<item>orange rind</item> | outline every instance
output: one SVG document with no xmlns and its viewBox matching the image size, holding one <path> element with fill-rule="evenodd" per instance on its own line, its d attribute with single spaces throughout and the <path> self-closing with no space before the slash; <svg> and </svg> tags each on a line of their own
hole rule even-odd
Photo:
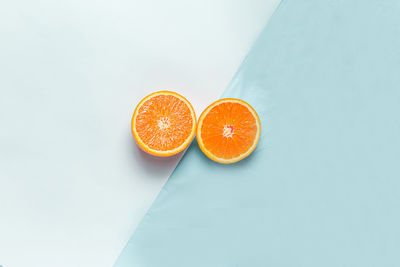
<svg viewBox="0 0 400 267">
<path fill-rule="evenodd" d="M 260 120 L 256 112 L 249 104 L 242 100 L 230 98 L 224 98 L 213 103 L 204 110 L 198 121 L 196 137 L 200 148 L 206 156 L 214 161 L 225 164 L 235 163 L 249 156 L 254 150 L 259 142 L 261 131 L 261 125 Z"/>
<path fill-rule="evenodd" d="M 174 155 L 184 150 L 194 138 L 196 130 L 196 116 L 193 107 L 187 99 L 177 93 L 169 91 L 160 91 L 151 94 L 142 99 L 135 109 L 131 123 L 131 127 L 133 135 L 139 147 L 144 151 L 155 156 L 165 157 Z"/>
</svg>

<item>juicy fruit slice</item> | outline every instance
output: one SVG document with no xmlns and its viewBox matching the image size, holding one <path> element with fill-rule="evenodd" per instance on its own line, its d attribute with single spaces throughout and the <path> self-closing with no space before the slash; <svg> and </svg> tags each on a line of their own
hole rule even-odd
<svg viewBox="0 0 400 267">
<path fill-rule="evenodd" d="M 197 133 L 197 139 L 200 149 L 211 159 L 217 162 L 227 164 L 239 161 L 250 155 L 257 145 L 260 137 L 261 129 L 260 119 L 254 109 L 247 103 L 239 99 L 225 98 L 217 101 L 210 105 L 201 115 L 198 122 Z"/>
<path fill-rule="evenodd" d="M 192 106 L 184 97 L 174 92 L 166 91 L 160 91 L 149 95 L 142 100 L 136 108 L 132 118 L 132 132 L 134 137 L 140 148 L 150 154 L 157 156 L 170 156 L 179 153 L 187 147 L 194 137 L 196 129 L 196 117 Z"/>
</svg>

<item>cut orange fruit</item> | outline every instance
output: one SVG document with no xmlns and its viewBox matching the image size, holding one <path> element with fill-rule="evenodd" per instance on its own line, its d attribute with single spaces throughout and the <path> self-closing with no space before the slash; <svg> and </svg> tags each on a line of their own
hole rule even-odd
<svg viewBox="0 0 400 267">
<path fill-rule="evenodd" d="M 217 162 L 227 164 L 237 162 L 245 158 L 251 154 L 256 147 L 260 138 L 261 128 L 260 120 L 254 109 L 247 102 L 237 99 L 227 98 L 216 101 L 206 108 L 199 118 L 197 130 L 197 139 L 200 149 L 211 159 Z"/>
<path fill-rule="evenodd" d="M 139 102 L 135 110 L 132 119 L 132 132 L 135 139 L 140 148 L 152 155 L 164 157 L 174 155 L 184 150 L 190 143 L 194 137 L 196 129 L 196 118 L 194 110 L 189 101 L 182 96 L 174 92 L 166 91 L 161 91 L 150 94 Z"/>
</svg>

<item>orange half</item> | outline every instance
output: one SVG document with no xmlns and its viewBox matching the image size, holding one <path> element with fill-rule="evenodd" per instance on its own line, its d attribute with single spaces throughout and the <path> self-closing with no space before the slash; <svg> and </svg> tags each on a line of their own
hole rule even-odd
<svg viewBox="0 0 400 267">
<path fill-rule="evenodd" d="M 246 102 L 238 99 L 226 98 L 217 101 L 208 106 L 199 118 L 197 130 L 197 139 L 200 149 L 211 159 L 217 162 L 227 164 L 237 162 L 249 156 L 255 149 L 259 141 L 261 130 L 261 125 L 259 117 L 253 108 Z"/>
<path fill-rule="evenodd" d="M 140 101 L 133 114 L 131 127 L 134 138 L 141 149 L 150 154 L 163 157 L 174 155 L 184 150 L 190 143 L 194 137 L 196 130 L 196 118 L 194 110 L 189 101 L 182 96 L 174 92 L 166 91 L 160 91 L 151 94 Z"/>
</svg>

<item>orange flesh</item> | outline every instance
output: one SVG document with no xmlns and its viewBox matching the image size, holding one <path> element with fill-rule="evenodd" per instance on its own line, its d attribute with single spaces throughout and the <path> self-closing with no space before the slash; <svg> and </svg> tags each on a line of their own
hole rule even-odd
<svg viewBox="0 0 400 267">
<path fill-rule="evenodd" d="M 254 116 L 249 110 L 248 108 L 241 104 L 233 102 L 225 102 L 213 107 L 204 118 L 201 127 L 201 137 L 203 145 L 210 153 L 219 158 L 226 159 L 236 158 L 245 153 L 252 147 L 256 138 L 258 130 L 256 118 Z"/>
<path fill-rule="evenodd" d="M 159 151 L 166 151 L 175 149 L 182 145 L 188 138 L 191 135 L 194 121 L 191 112 L 186 103 L 177 97 L 170 95 L 160 94 L 162 95 L 157 95 L 145 101 L 139 109 L 135 121 L 135 129 L 141 141 L 151 149 Z"/>
</svg>

